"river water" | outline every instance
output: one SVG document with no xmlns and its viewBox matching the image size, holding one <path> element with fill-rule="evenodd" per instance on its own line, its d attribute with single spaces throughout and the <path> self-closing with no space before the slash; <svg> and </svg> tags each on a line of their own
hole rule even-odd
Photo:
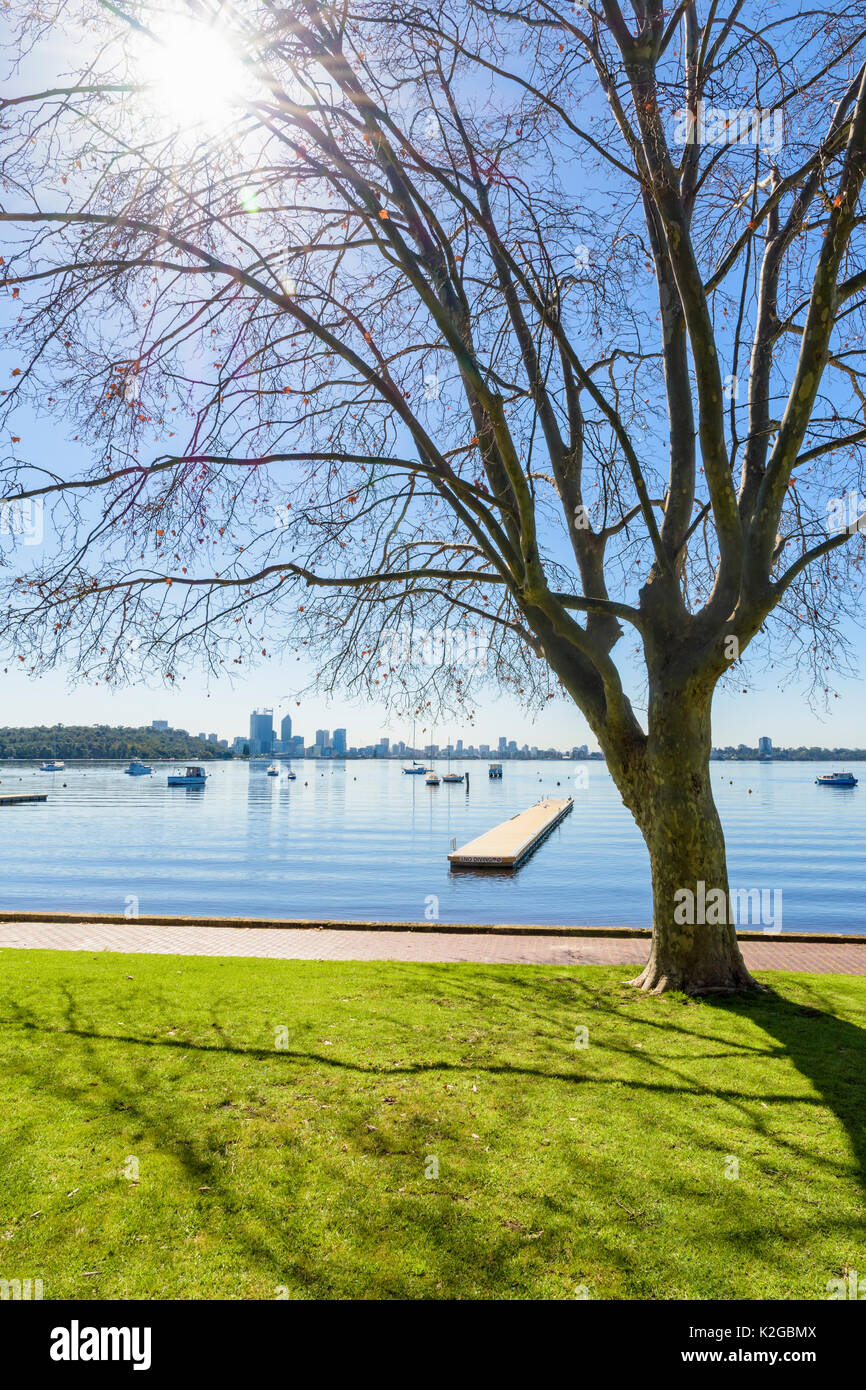
<svg viewBox="0 0 866 1390">
<path fill-rule="evenodd" d="M 405 777 L 396 761 L 320 762 L 295 761 L 296 781 L 266 776 L 263 764 L 213 763 L 206 789 L 168 788 L 165 764 L 154 764 L 153 777 L 129 778 L 118 764 L 71 764 L 62 774 L 44 774 L 31 764 L 0 764 L 0 793 L 48 792 L 48 803 L 0 808 L 0 907 L 7 909 L 224 916 L 401 920 L 437 919 L 447 922 L 649 926 L 651 916 L 649 862 L 641 838 L 602 762 L 504 763 L 502 781 L 488 780 L 486 763 L 454 764 L 470 776 L 469 794 L 461 784 L 428 789 L 422 777 Z M 866 932 L 866 766 L 851 765 L 861 784 L 852 790 L 817 787 L 813 778 L 832 764 L 712 763 L 713 786 L 727 836 L 731 888 L 764 890 L 765 901 L 782 905 L 771 924 L 792 931 Z M 445 858 L 454 838 L 459 846 L 546 795 L 574 796 L 574 811 L 515 874 L 451 873 Z"/>
</svg>

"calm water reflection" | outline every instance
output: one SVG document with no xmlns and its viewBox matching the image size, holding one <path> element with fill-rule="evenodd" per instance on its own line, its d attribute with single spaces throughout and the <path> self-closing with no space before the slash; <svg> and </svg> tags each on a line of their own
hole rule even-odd
<svg viewBox="0 0 866 1390">
<path fill-rule="evenodd" d="M 48 803 L 0 808 L 0 905 L 6 908 L 120 912 L 137 897 L 140 913 L 417 920 L 437 909 L 441 921 L 649 925 L 649 863 L 641 838 L 602 763 L 505 764 L 502 782 L 488 780 L 485 763 L 460 765 L 470 776 L 469 795 L 461 784 L 428 789 L 422 778 L 403 776 L 399 762 L 319 763 L 295 762 L 296 782 L 266 776 L 264 765 L 214 764 L 206 789 L 166 787 L 167 767 L 156 764 L 152 778 L 127 778 L 120 764 L 90 764 L 47 775 L 31 765 L 0 765 L 0 792 L 48 791 Z M 866 769 L 854 767 L 862 785 L 852 790 L 815 787 L 814 776 L 831 764 L 713 764 L 713 785 L 727 834 L 732 887 L 782 889 L 785 930 L 865 931 L 866 888 L 860 876 L 866 848 Z M 453 838 L 461 844 L 547 794 L 574 795 L 575 809 L 516 875 L 449 874 L 446 856 Z"/>
</svg>

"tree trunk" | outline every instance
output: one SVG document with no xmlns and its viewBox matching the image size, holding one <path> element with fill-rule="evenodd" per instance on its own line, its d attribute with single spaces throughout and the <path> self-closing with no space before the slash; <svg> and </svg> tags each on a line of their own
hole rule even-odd
<svg viewBox="0 0 866 1390">
<path fill-rule="evenodd" d="M 653 896 L 653 934 L 650 958 L 644 970 L 632 983 L 646 992 L 661 993 L 674 988 L 688 993 L 727 992 L 758 988 L 743 961 L 732 916 L 723 831 L 710 786 L 710 694 L 688 690 L 675 693 L 650 694 L 647 746 L 638 786 L 634 787 L 632 809 L 647 844 L 651 861 Z"/>
</svg>

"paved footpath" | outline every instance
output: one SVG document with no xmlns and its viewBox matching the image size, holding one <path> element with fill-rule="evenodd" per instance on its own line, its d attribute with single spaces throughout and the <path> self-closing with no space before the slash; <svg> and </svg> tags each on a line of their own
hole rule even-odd
<svg viewBox="0 0 866 1390">
<path fill-rule="evenodd" d="M 61 950 L 333 960 L 392 960 L 416 962 L 457 962 L 543 964 L 643 964 L 648 956 L 648 938 L 546 936 L 536 930 L 531 935 L 473 934 L 327 928 L 288 928 L 180 926 L 150 926 L 129 921 L 122 924 L 35 922 L 0 922 L 0 947 Z M 773 941 L 742 941 L 743 954 L 749 968 L 866 975 L 866 943 Z"/>
</svg>

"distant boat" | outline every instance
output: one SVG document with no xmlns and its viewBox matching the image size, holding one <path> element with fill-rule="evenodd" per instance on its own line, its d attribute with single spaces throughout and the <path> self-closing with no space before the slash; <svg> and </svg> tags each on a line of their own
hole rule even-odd
<svg viewBox="0 0 866 1390">
<path fill-rule="evenodd" d="M 815 785 L 850 787 L 856 786 L 859 783 L 852 773 L 843 771 L 819 775 L 815 780 Z"/>
<path fill-rule="evenodd" d="M 57 759 L 56 747 L 57 741 L 55 732 L 53 740 L 53 756 L 52 760 L 44 762 L 40 765 L 40 770 L 44 772 L 56 772 L 65 770 L 65 763 Z"/>
<path fill-rule="evenodd" d="M 411 767 L 403 767 L 402 772 L 407 775 L 423 775 L 427 772 L 427 768 L 423 764 L 419 763 L 413 758 Z M 415 743 L 415 734 L 416 728 L 415 721 L 413 721 L 413 729 L 412 750 L 414 753 Z"/>
<path fill-rule="evenodd" d="M 143 763 L 140 759 L 132 759 L 128 767 L 124 771 L 125 775 L 137 776 L 148 775 L 152 775 L 152 767 Z"/>
<path fill-rule="evenodd" d="M 440 783 L 440 779 L 432 767 L 427 773 L 425 780 L 425 784 L 429 786 L 438 786 Z"/>
<path fill-rule="evenodd" d="M 502 763 L 490 763 L 488 771 L 489 778 L 494 779 L 502 779 Z"/>
<path fill-rule="evenodd" d="M 287 776 L 287 780 L 296 780 L 296 774 L 291 770 L 289 770 Z"/>
<path fill-rule="evenodd" d="M 451 772 L 451 745 L 449 742 L 448 749 L 448 772 L 442 776 L 442 781 L 446 783 L 456 784 L 464 782 L 464 777 L 462 773 Z"/>
<path fill-rule="evenodd" d="M 167 782 L 169 786 L 197 786 L 204 787 L 208 776 L 203 767 L 196 765 L 189 765 L 183 773 L 178 772 L 168 775 Z"/>
<path fill-rule="evenodd" d="M 274 777 L 279 777 L 280 773 L 279 767 L 275 764 L 270 764 L 267 769 L 267 775 Z"/>
</svg>

